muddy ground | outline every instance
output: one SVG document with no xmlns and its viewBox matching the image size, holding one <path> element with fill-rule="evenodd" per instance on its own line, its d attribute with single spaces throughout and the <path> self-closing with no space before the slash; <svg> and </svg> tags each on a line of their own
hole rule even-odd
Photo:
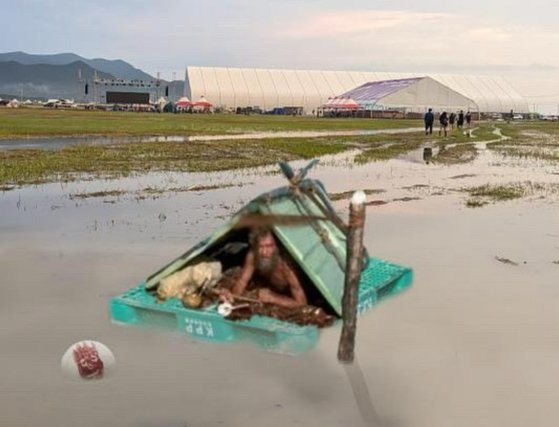
<svg viewBox="0 0 559 427">
<path fill-rule="evenodd" d="M 339 329 L 325 329 L 316 349 L 297 358 L 268 353 L 250 345 L 218 345 L 195 343 L 178 334 L 112 325 L 108 315 L 108 300 L 131 287 L 200 240 L 238 208 L 262 191 L 286 183 L 271 167 L 215 173 L 154 173 L 117 180 L 58 183 L 19 188 L 0 194 L 0 263 L 2 296 L 0 306 L 0 422 L 7 426 L 215 426 L 360 425 L 359 413 L 343 368 L 335 361 Z M 329 191 L 338 195 L 353 189 L 369 189 L 365 242 L 372 255 L 413 267 L 415 275 L 414 287 L 358 319 L 357 355 L 377 413 L 384 427 L 445 427 L 554 425 L 559 416 L 557 378 L 559 371 L 557 325 L 559 318 L 559 164 L 553 161 L 506 156 L 481 145 L 476 159 L 466 164 L 424 164 L 421 149 L 394 160 L 354 165 L 355 152 L 325 158 L 310 175 L 323 181 Z M 117 368 L 114 377 L 92 383 L 72 382 L 62 376 L 59 365 L 62 354 L 72 343 L 88 338 L 108 344 L 116 356 Z M 479 208 L 469 208 L 467 188 L 510 183 L 539 183 L 519 198 L 506 201 L 489 200 Z M 346 216 L 347 199 L 340 195 L 334 205 Z M 91 197 L 71 197 L 77 194 L 96 194 Z"/>
</svg>

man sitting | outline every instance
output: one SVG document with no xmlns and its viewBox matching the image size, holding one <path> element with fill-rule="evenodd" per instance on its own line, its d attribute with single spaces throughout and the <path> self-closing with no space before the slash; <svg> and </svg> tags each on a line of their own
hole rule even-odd
<svg viewBox="0 0 559 427">
<path fill-rule="evenodd" d="M 290 308 L 299 307 L 307 305 L 307 298 L 295 270 L 286 259 L 282 256 L 272 233 L 269 229 L 254 229 L 249 236 L 251 247 L 247 254 L 238 280 L 230 291 L 225 289 L 221 291 L 221 298 L 229 301 L 233 300 L 235 295 L 241 295 L 246 289 L 252 279 L 256 277 L 260 279 L 257 283 L 264 283 L 269 287 L 258 289 L 258 300 L 264 303 L 269 303 Z"/>
</svg>

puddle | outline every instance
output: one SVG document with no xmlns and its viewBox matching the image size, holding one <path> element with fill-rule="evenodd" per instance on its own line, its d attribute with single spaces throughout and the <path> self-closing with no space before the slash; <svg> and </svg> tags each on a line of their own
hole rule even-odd
<svg viewBox="0 0 559 427">
<path fill-rule="evenodd" d="M 405 154 L 398 157 L 399 159 L 416 163 L 421 163 L 430 164 L 432 158 L 437 156 L 440 150 L 439 146 L 435 146 L 430 144 L 409 152 Z"/>
</svg>

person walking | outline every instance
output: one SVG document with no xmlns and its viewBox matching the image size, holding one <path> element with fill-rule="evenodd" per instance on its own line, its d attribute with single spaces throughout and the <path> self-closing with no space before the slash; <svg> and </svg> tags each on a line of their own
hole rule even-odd
<svg viewBox="0 0 559 427">
<path fill-rule="evenodd" d="M 431 135 L 433 130 L 434 116 L 434 115 L 431 108 L 429 108 L 427 114 L 426 112 L 424 116 L 425 130 L 425 134 L 427 135 Z"/>
<path fill-rule="evenodd" d="M 447 135 L 448 120 L 448 116 L 446 111 L 443 111 L 440 116 L 439 119 L 440 125 L 439 132 L 439 136 L 441 136 L 443 129 L 444 131 L 444 137 L 448 136 Z"/>
<path fill-rule="evenodd" d="M 462 129 L 464 122 L 464 113 L 461 109 L 458 115 L 457 122 L 457 129 Z"/>
<path fill-rule="evenodd" d="M 466 124 L 468 129 L 470 129 L 471 125 L 471 115 L 470 111 L 467 111 L 466 116 L 465 114 L 465 118 Z"/>
<path fill-rule="evenodd" d="M 453 111 L 449 116 L 449 123 L 451 131 L 455 128 L 454 127 L 456 119 L 456 115 Z"/>
</svg>

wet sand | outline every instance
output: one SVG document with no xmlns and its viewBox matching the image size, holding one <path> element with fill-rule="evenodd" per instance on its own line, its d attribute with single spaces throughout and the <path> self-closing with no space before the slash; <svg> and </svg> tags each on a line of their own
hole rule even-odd
<svg viewBox="0 0 559 427">
<path fill-rule="evenodd" d="M 360 416 L 344 370 L 336 361 L 339 328 L 325 330 L 316 350 L 297 358 L 268 353 L 250 345 L 217 345 L 192 342 L 178 334 L 112 325 L 108 315 L 108 298 L 128 289 L 197 242 L 235 210 L 262 191 L 285 183 L 283 177 L 268 173 L 276 168 L 212 174 L 152 174 L 124 180 L 42 185 L 0 193 L 0 266 L 2 273 L 0 311 L 0 424 L 8 426 L 211 426 L 360 425 Z M 454 189 L 464 186 L 527 180 L 557 184 L 559 167 L 551 163 L 509 159 L 485 151 L 471 164 L 452 166 L 426 165 L 411 155 L 403 159 L 352 167 L 340 156 L 325 159 L 310 175 L 323 181 L 330 193 L 362 188 L 387 190 L 368 198 L 389 203 L 368 207 L 365 243 L 372 255 L 414 267 L 415 283 L 409 291 L 377 307 L 359 320 L 356 353 L 376 411 L 384 426 L 405 427 L 554 425 L 559 416 L 557 378 L 558 373 L 559 264 L 559 200 L 554 192 L 468 210 L 463 203 L 467 195 Z M 58 364 L 66 348 L 80 339 L 94 339 L 111 347 L 118 362 L 115 376 L 94 383 L 73 382 L 63 377 Z M 198 192 L 165 193 L 154 198 L 138 199 L 132 192 L 153 185 L 172 187 L 221 183 L 246 184 L 241 187 Z M 71 200 L 69 194 L 118 189 L 130 191 L 125 196 Z M 518 266 L 497 262 L 496 256 L 516 261 Z M 347 200 L 334 203 L 345 215 Z M 393 201 L 410 196 L 410 201 Z"/>
</svg>

